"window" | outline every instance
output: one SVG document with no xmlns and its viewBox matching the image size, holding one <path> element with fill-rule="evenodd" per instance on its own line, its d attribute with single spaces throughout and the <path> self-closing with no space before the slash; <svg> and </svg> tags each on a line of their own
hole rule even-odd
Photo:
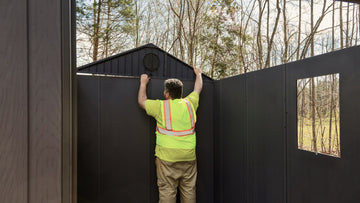
<svg viewBox="0 0 360 203">
<path fill-rule="evenodd" d="M 340 157 L 340 123 L 339 90 L 339 74 L 332 74 L 323 76 L 301 79 L 297 79 L 297 125 L 298 145 L 298 149 L 300 149 L 333 156 Z"/>
</svg>

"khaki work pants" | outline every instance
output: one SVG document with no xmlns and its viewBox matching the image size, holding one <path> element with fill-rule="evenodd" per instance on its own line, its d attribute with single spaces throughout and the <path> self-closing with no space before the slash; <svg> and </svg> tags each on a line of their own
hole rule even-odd
<svg viewBox="0 0 360 203">
<path fill-rule="evenodd" d="M 159 191 L 159 203 L 176 203 L 177 186 L 178 188 L 179 186 L 181 203 L 196 203 L 196 187 L 197 169 L 197 165 L 196 160 L 192 161 L 176 162 L 169 162 L 156 158 L 157 180 Z"/>
</svg>

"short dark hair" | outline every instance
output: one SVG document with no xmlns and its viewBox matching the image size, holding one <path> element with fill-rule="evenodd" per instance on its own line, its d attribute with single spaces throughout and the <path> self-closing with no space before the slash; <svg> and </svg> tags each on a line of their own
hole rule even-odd
<svg viewBox="0 0 360 203">
<path fill-rule="evenodd" d="M 164 85 L 164 87 L 165 91 L 169 93 L 171 98 L 174 99 L 178 99 L 182 98 L 183 90 L 183 83 L 178 79 L 173 78 L 165 80 Z"/>
</svg>

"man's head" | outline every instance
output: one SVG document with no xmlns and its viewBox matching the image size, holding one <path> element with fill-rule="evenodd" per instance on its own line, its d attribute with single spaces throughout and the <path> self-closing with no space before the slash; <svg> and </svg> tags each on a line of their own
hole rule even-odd
<svg viewBox="0 0 360 203">
<path fill-rule="evenodd" d="M 164 85 L 164 97 L 167 99 L 178 99 L 182 98 L 183 88 L 183 84 L 180 80 L 172 78 L 170 79 L 165 80 Z"/>
</svg>

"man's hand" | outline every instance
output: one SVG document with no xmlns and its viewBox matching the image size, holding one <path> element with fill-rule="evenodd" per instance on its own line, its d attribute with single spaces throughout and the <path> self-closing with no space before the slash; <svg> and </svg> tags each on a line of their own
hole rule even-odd
<svg viewBox="0 0 360 203">
<path fill-rule="evenodd" d="M 146 91 L 146 87 L 150 79 L 147 74 L 142 74 L 140 78 L 140 85 L 138 95 L 138 102 L 140 107 L 144 109 L 145 109 L 145 102 L 147 99 Z"/>
<path fill-rule="evenodd" d="M 201 69 L 194 66 L 193 68 L 195 75 L 198 75 L 202 73 L 202 70 Z"/>
<path fill-rule="evenodd" d="M 203 85 L 202 74 L 202 70 L 199 68 L 193 67 L 194 73 L 196 76 L 195 84 L 194 87 L 194 91 L 195 91 L 200 95 Z"/>
<path fill-rule="evenodd" d="M 147 85 L 150 79 L 147 74 L 142 74 L 140 78 L 140 83 L 146 85 Z"/>
</svg>

